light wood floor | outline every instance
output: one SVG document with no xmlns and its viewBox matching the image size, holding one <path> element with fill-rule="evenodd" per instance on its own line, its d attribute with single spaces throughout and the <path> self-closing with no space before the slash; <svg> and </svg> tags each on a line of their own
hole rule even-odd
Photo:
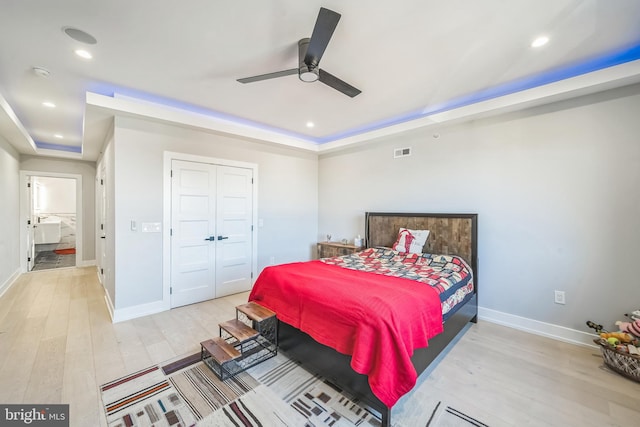
<svg viewBox="0 0 640 427">
<path fill-rule="evenodd" d="M 103 291 L 93 267 L 43 271 L 24 274 L 0 299 L 0 403 L 70 403 L 71 426 L 106 425 L 98 390 L 101 384 L 142 368 L 199 351 L 199 342 L 218 334 L 218 322 L 233 318 L 235 305 L 246 302 L 247 292 L 112 325 L 106 308 Z M 458 408 L 477 417 L 491 426 L 640 426 L 640 384 L 603 369 L 599 350 L 571 345 L 481 321 L 470 329 L 423 383 L 445 402 L 455 401 Z"/>
</svg>

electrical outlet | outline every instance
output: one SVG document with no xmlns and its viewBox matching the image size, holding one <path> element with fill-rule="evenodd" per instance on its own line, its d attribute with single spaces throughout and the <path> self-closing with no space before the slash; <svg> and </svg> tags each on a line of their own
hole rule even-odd
<svg viewBox="0 0 640 427">
<path fill-rule="evenodd" d="M 566 301 L 565 300 L 565 292 L 563 291 L 555 290 L 554 293 L 554 301 L 556 304 L 560 304 L 564 305 Z"/>
<path fill-rule="evenodd" d="M 270 263 L 270 265 L 275 265 L 275 257 L 273 256 L 271 256 L 269 261 Z"/>
</svg>

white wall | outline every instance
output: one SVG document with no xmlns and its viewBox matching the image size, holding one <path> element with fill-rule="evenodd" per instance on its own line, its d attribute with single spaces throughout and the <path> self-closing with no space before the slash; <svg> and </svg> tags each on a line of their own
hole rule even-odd
<svg viewBox="0 0 640 427">
<path fill-rule="evenodd" d="M 84 161 L 47 157 L 42 157 L 26 155 L 20 156 L 20 169 L 29 171 L 74 174 L 82 175 L 82 218 L 83 222 L 82 229 L 82 246 L 83 254 L 81 255 L 82 261 L 91 261 L 95 260 L 95 185 L 96 169 L 95 162 Z"/>
<path fill-rule="evenodd" d="M 39 185 L 41 194 L 41 205 L 39 211 L 40 213 L 57 214 L 73 214 L 76 210 L 76 184 L 74 179 L 49 177 L 38 177 L 33 180 L 35 185 Z"/>
<path fill-rule="evenodd" d="M 586 332 L 585 320 L 590 319 L 608 326 L 631 310 L 640 308 L 640 290 L 637 267 L 640 250 L 640 101 L 640 86 L 634 86 L 489 119 L 437 129 L 424 129 L 371 142 L 363 148 L 322 155 L 319 162 L 319 239 L 329 230 L 338 239 L 364 233 L 364 211 L 426 212 L 477 212 L 479 216 L 479 303 L 484 308 Z M 414 149 L 412 157 L 393 159 L 393 148 L 410 147 Z M 566 291 L 566 306 L 553 304 L 554 290 Z"/>
<path fill-rule="evenodd" d="M 131 220 L 142 222 L 163 222 L 163 155 L 168 151 L 258 164 L 258 217 L 263 220 L 264 226 L 258 229 L 258 272 L 269 263 L 272 256 L 276 263 L 307 260 L 312 256 L 317 233 L 317 182 L 318 176 L 317 155 L 292 149 L 268 146 L 251 141 L 134 119 L 116 117 L 114 133 L 114 165 L 115 177 L 114 188 L 116 259 L 115 300 L 116 310 L 162 300 L 162 236 L 158 233 L 141 233 L 130 230 Z"/>
<path fill-rule="evenodd" d="M 19 155 L 13 147 L 0 135 L 0 257 L 0 295 L 17 276 L 20 270 L 19 237 L 20 226 L 19 221 Z"/>
</svg>

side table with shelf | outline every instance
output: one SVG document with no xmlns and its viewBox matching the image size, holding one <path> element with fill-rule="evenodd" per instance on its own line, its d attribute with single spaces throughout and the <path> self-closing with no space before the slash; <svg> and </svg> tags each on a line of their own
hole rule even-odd
<svg viewBox="0 0 640 427">
<path fill-rule="evenodd" d="M 317 250 L 318 258 L 323 258 L 346 255 L 354 253 L 360 251 L 364 249 L 363 247 L 355 246 L 351 244 L 345 244 L 337 242 L 317 242 Z"/>
</svg>

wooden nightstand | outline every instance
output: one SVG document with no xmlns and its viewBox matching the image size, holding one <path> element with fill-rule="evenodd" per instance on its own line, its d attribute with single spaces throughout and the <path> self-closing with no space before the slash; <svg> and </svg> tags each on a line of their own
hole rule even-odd
<svg viewBox="0 0 640 427">
<path fill-rule="evenodd" d="M 323 258 L 330 257 L 346 255 L 354 253 L 360 251 L 364 249 L 363 247 L 359 247 L 349 244 L 344 244 L 336 242 L 319 242 L 317 245 L 317 253 L 319 258 Z"/>
</svg>

